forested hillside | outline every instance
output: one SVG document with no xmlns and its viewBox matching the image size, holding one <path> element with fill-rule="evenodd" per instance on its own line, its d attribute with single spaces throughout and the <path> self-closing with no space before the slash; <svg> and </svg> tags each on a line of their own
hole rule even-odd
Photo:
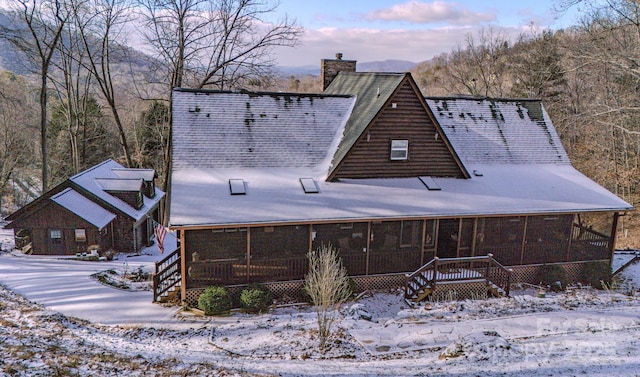
<svg viewBox="0 0 640 377">
<path fill-rule="evenodd" d="M 251 22 L 273 11 L 258 0 L 224 0 L 217 3 L 229 18 L 196 17 L 199 3 L 169 1 L 176 5 L 175 12 L 166 12 L 153 1 L 139 0 L 135 5 L 144 12 L 134 15 L 128 2 L 81 3 L 44 0 L 39 8 L 15 0 L 15 12 L 0 15 L 0 62 L 6 71 L 0 72 L 0 215 L 5 215 L 43 190 L 106 158 L 113 158 L 130 167 L 153 167 L 159 174 L 159 184 L 162 188 L 167 167 L 171 87 L 228 89 L 238 87 L 256 90 L 319 92 L 318 78 L 308 75 L 277 76 L 270 47 L 294 45 L 302 29 L 288 20 L 257 31 Z M 457 47 L 411 69 L 425 95 L 468 95 L 509 98 L 541 98 L 577 169 L 634 205 L 639 202 L 637 189 L 640 158 L 640 10 L 635 0 L 612 0 L 602 6 L 597 2 L 571 0 L 566 4 L 579 3 L 584 11 L 584 22 L 564 30 L 544 31 L 533 28 L 515 40 L 492 28 L 470 36 Z M 622 218 L 619 246 L 640 246 L 635 213 Z M 144 55 L 126 47 L 126 26 L 132 22 L 145 31 L 148 48 Z M 178 33 L 183 20 L 189 19 L 187 33 Z"/>
</svg>

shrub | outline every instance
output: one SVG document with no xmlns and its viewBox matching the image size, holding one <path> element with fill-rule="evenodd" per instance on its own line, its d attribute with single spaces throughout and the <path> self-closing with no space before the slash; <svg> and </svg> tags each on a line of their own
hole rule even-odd
<svg viewBox="0 0 640 377">
<path fill-rule="evenodd" d="M 253 285 L 244 289 L 243 289 L 240 295 L 240 304 L 244 311 L 252 313 L 263 313 L 268 311 L 272 303 L 272 294 L 266 287 L 258 285 Z"/>
<path fill-rule="evenodd" d="M 567 274 L 565 270 L 559 265 L 551 264 L 542 266 L 539 272 L 538 279 L 543 286 L 548 286 L 550 290 L 556 292 L 561 291 L 567 286 L 569 282 Z"/>
<path fill-rule="evenodd" d="M 600 261 L 600 262 L 585 263 L 581 272 L 580 277 L 580 281 L 585 284 L 590 285 L 597 289 L 602 289 L 604 288 L 602 283 L 604 282 L 605 284 L 610 283 L 611 277 L 611 268 L 609 263 Z"/>
<path fill-rule="evenodd" d="M 222 286 L 212 286 L 205 289 L 198 299 L 198 308 L 204 311 L 206 315 L 213 315 L 227 313 L 231 307 L 231 297 L 227 289 Z"/>
</svg>

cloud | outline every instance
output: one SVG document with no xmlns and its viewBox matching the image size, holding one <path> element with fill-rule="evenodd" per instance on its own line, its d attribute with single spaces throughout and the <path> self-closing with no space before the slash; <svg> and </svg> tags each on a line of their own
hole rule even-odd
<svg viewBox="0 0 640 377">
<path fill-rule="evenodd" d="M 419 24 L 441 23 L 445 22 L 456 25 L 471 25 L 495 21 L 497 16 L 493 13 L 486 13 L 476 12 L 463 8 L 457 4 L 438 0 L 429 3 L 414 0 L 403 4 L 398 4 L 388 8 L 373 11 L 366 14 L 365 18 L 371 21 L 379 20 L 386 21 L 406 21 Z"/>
<path fill-rule="evenodd" d="M 336 28 L 306 29 L 299 45 L 294 48 L 280 48 L 275 51 L 279 65 L 288 66 L 319 65 L 320 59 L 325 58 L 333 58 L 337 52 L 342 52 L 345 59 L 362 62 L 379 61 L 390 59 L 407 60 L 417 63 L 430 59 L 439 54 L 449 52 L 458 45 L 464 45 L 465 38 L 470 34 L 477 35 L 481 27 L 463 26 L 465 27 L 449 27 L 414 30 L 385 30 L 365 28 Z M 513 37 L 524 31 L 526 26 L 521 28 L 497 28 L 508 37 Z"/>
</svg>

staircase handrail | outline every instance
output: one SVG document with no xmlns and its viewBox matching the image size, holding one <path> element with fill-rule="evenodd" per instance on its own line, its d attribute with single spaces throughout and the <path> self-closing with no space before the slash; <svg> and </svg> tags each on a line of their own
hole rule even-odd
<svg viewBox="0 0 640 377">
<path fill-rule="evenodd" d="M 181 281 L 180 265 L 181 261 L 180 250 L 179 247 L 160 261 L 155 262 L 155 271 L 153 275 L 153 282 L 154 302 L 156 302 L 160 296 L 175 286 Z"/>
<path fill-rule="evenodd" d="M 509 293 L 509 288 L 511 281 L 511 275 L 512 271 L 504 266 L 495 259 L 491 253 L 485 256 L 480 256 L 456 258 L 442 258 L 436 257 L 415 271 L 411 273 L 406 274 L 405 297 L 410 297 L 423 287 L 424 289 L 425 284 L 420 284 L 420 280 L 424 281 L 424 273 L 429 270 L 433 271 L 429 279 L 430 288 L 435 289 L 438 280 L 443 281 L 471 280 L 480 279 L 484 279 L 488 285 L 493 284 L 503 290 L 508 297 Z M 472 262 L 480 262 L 479 266 L 474 264 L 471 270 L 480 275 L 466 276 L 458 276 L 454 278 L 438 278 L 438 266 L 445 265 L 452 262 L 454 266 Z M 460 269 L 465 267 L 456 267 Z"/>
</svg>

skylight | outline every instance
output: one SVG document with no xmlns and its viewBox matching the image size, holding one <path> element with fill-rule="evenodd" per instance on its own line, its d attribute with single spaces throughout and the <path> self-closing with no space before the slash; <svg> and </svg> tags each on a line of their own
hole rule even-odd
<svg viewBox="0 0 640 377">
<path fill-rule="evenodd" d="M 229 183 L 230 191 L 231 195 L 245 195 L 246 193 L 246 188 L 245 183 L 243 179 L 229 179 Z"/>
<path fill-rule="evenodd" d="M 420 181 L 426 186 L 429 191 L 434 191 L 441 190 L 441 188 L 433 178 L 428 176 L 423 176 L 419 177 Z"/>
<path fill-rule="evenodd" d="M 304 191 L 306 194 L 313 193 L 319 193 L 319 190 L 315 181 L 311 178 L 300 178 L 300 182 Z"/>
</svg>

